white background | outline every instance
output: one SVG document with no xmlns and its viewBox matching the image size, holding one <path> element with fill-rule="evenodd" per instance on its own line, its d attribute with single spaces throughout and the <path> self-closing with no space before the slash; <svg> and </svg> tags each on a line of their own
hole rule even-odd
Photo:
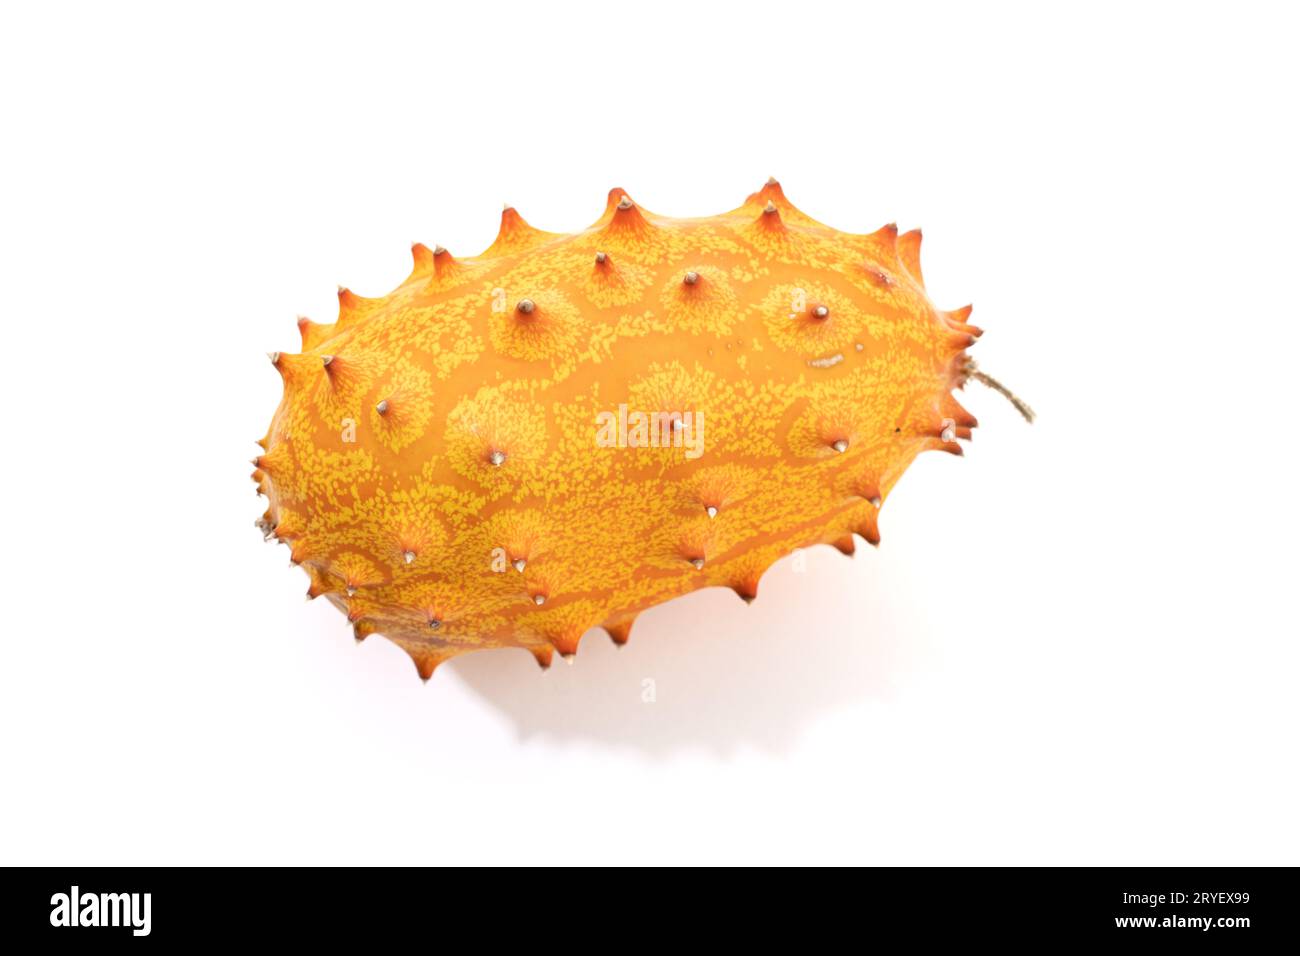
<svg viewBox="0 0 1300 956">
<path fill-rule="evenodd" d="M 0 23 L 2 106 L 3 639 L 0 656 L 0 856 L 4 863 L 473 862 L 1298 863 L 1295 372 L 1297 367 L 1296 23 L 1283 5 L 1244 4 L 676 4 L 303 6 L 246 4 L 7 7 Z M 423 686 L 405 654 L 378 638 L 359 646 L 326 602 L 304 603 L 305 576 L 252 528 L 262 509 L 247 474 L 281 387 L 263 352 L 297 347 L 296 313 L 331 319 L 337 283 L 381 295 L 407 274 L 412 239 L 470 254 L 490 243 L 503 200 L 549 231 L 585 228 L 617 185 L 658 213 L 699 216 L 732 208 L 772 173 L 812 216 L 849 231 L 924 225 L 928 289 L 941 308 L 975 302 L 979 362 L 1030 400 L 1041 419 L 1029 428 L 998 395 L 971 387 L 966 402 L 982 423 L 964 459 L 926 454 L 908 473 L 882 514 L 883 547 L 849 561 L 827 547 L 773 567 L 752 607 L 723 592 L 702 592 L 644 614 L 626 650 L 590 634 L 574 666 L 542 674 L 522 651 L 461 657 Z"/>
</svg>

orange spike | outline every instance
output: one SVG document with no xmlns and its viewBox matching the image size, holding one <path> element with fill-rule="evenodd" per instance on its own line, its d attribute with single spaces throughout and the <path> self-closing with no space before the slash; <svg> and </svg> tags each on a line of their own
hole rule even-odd
<svg viewBox="0 0 1300 956">
<path fill-rule="evenodd" d="M 330 573 L 308 564 L 305 568 L 309 578 L 308 599 L 314 599 L 323 595 L 338 592 L 341 588 Z"/>
<path fill-rule="evenodd" d="M 652 232 L 654 227 L 646 220 L 641 211 L 625 193 L 614 206 L 612 216 L 602 231 L 602 235 L 612 238 L 625 239 L 643 237 Z"/>
<path fill-rule="evenodd" d="M 757 191 L 749 194 L 745 200 L 744 207 L 749 211 L 763 208 L 770 201 L 783 210 L 794 210 L 793 206 L 785 196 L 779 182 L 773 177 L 769 177 L 765 184 Z"/>
<path fill-rule="evenodd" d="M 947 325 L 955 331 L 967 334 L 975 338 L 982 336 L 983 330 L 979 327 L 966 322 L 973 308 L 969 305 L 960 309 L 949 312 L 940 313 Z"/>
<path fill-rule="evenodd" d="M 528 224 L 513 207 L 507 205 L 502 212 L 498 235 L 490 247 L 483 253 L 483 257 L 490 258 L 512 254 L 542 243 L 558 236 L 537 229 Z"/>
<path fill-rule="evenodd" d="M 517 211 L 514 207 L 507 204 L 503 206 L 500 223 L 499 232 L 504 233 L 510 233 L 520 230 L 527 231 L 533 229 Z"/>
<path fill-rule="evenodd" d="M 253 461 L 255 467 L 273 478 L 284 475 L 292 463 L 292 456 L 284 443 L 279 443 Z"/>
<path fill-rule="evenodd" d="M 626 191 L 619 187 L 614 187 L 608 191 L 606 205 L 604 210 L 594 225 L 602 225 L 608 223 L 613 217 L 616 211 L 618 204 L 627 196 Z"/>
<path fill-rule="evenodd" d="M 272 366 L 281 376 L 282 380 L 287 383 L 290 369 L 290 363 L 286 361 L 285 353 L 277 352 L 270 352 L 266 354 Z"/>
<path fill-rule="evenodd" d="M 382 307 L 388 299 L 384 298 L 370 298 L 361 296 L 342 286 L 338 286 L 338 294 L 339 310 L 335 328 L 339 330 L 356 325 Z"/>
<path fill-rule="evenodd" d="M 420 648 L 407 648 L 407 652 L 411 656 L 421 680 L 427 682 L 432 676 L 437 667 L 447 659 L 447 655 L 439 650 Z"/>
<path fill-rule="evenodd" d="M 564 657 L 571 657 L 577 653 L 579 645 L 583 633 L 580 629 L 561 634 L 551 635 L 549 639 L 552 647 Z"/>
<path fill-rule="evenodd" d="M 343 286 L 338 286 L 337 295 L 339 307 L 338 321 L 340 324 L 345 322 L 359 310 L 362 298 Z"/>
<path fill-rule="evenodd" d="M 326 353 L 317 357 L 318 367 L 336 390 L 347 390 L 357 385 L 363 378 L 363 371 L 360 365 L 351 358 L 347 356 Z"/>
<path fill-rule="evenodd" d="M 304 352 L 313 350 L 327 339 L 330 331 L 334 326 L 315 323 L 305 316 L 299 316 L 297 320 L 297 327 L 299 331 L 301 340 L 301 347 Z"/>
<path fill-rule="evenodd" d="M 969 429 L 978 426 L 978 420 L 948 392 L 940 400 L 940 411 L 946 417 L 952 419 L 957 426 Z"/>
<path fill-rule="evenodd" d="M 796 223 L 811 223 L 812 219 L 800 211 L 788 198 L 784 193 L 781 184 L 774 178 L 770 178 L 757 194 L 753 194 L 747 201 L 746 206 L 758 206 L 764 208 L 769 204 L 775 206 L 784 220 Z"/>
<path fill-rule="evenodd" d="M 755 241 L 767 249 L 783 247 L 790 239 L 790 232 L 783 219 L 781 211 L 775 203 L 767 201 L 758 213 L 756 218 L 746 227 L 750 235 L 751 241 Z"/>
<path fill-rule="evenodd" d="M 278 540 L 285 541 L 299 537 L 306 531 L 303 520 L 295 513 L 282 509 L 276 524 L 274 535 Z"/>
<path fill-rule="evenodd" d="M 543 671 L 549 669 L 552 663 L 554 650 L 550 645 L 536 646 L 528 648 Z"/>
<path fill-rule="evenodd" d="M 888 288 L 897 281 L 893 274 L 898 268 L 898 229 L 896 224 L 889 223 L 872 233 L 863 235 L 855 235 L 851 238 L 855 248 L 860 249 L 864 257 L 864 269 L 873 283 L 882 288 Z"/>
<path fill-rule="evenodd" d="M 602 625 L 613 642 L 620 647 L 626 645 L 630 638 L 630 633 L 636 618 L 632 617 L 613 623 L 607 623 Z"/>
<path fill-rule="evenodd" d="M 854 481 L 852 485 L 853 493 L 879 508 L 882 501 L 878 483 L 874 477 L 864 476 Z"/>
<path fill-rule="evenodd" d="M 852 530 L 873 547 L 878 547 L 881 540 L 875 511 L 871 511 L 858 519 Z"/>
<path fill-rule="evenodd" d="M 447 249 L 439 245 L 433 252 L 432 257 L 434 273 L 436 280 L 441 283 L 445 283 L 457 277 L 462 271 L 460 264 Z"/>
<path fill-rule="evenodd" d="M 887 223 L 875 232 L 867 235 L 866 238 L 874 245 L 889 251 L 889 261 L 893 261 L 897 254 L 897 244 L 899 233 L 897 223 Z"/>
<path fill-rule="evenodd" d="M 731 585 L 733 591 L 747 604 L 751 603 L 756 599 L 758 592 L 758 576 L 754 575 Z"/>
<path fill-rule="evenodd" d="M 976 337 L 968 332 L 953 332 L 945 337 L 944 341 L 948 350 L 952 353 L 958 353 L 974 345 L 976 341 Z"/>
<path fill-rule="evenodd" d="M 851 557 L 855 554 L 856 547 L 855 543 L 851 535 L 845 535 L 831 542 L 833 546 L 843 554 Z"/>
<path fill-rule="evenodd" d="M 964 456 L 964 450 L 956 441 L 957 436 L 954 428 L 952 439 L 947 441 L 937 435 L 928 436 L 923 441 L 921 447 L 923 451 L 938 450 L 957 456 Z"/>
<path fill-rule="evenodd" d="M 922 233 L 920 229 L 914 229 L 897 237 L 897 250 L 899 262 L 919 287 L 925 288 L 921 269 L 920 252 Z"/>
<path fill-rule="evenodd" d="M 281 376 L 287 390 L 314 379 L 320 367 L 320 359 L 316 356 L 294 353 L 280 352 L 274 366 Z"/>
<path fill-rule="evenodd" d="M 413 263 L 412 272 L 407 281 L 416 278 L 426 276 L 432 271 L 434 255 L 429 248 L 417 242 L 412 244 L 411 249 Z"/>
</svg>

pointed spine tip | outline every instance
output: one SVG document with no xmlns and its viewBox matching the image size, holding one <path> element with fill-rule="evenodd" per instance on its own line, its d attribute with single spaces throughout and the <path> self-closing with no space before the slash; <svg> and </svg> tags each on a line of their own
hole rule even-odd
<svg viewBox="0 0 1300 956">
<path fill-rule="evenodd" d="M 423 655 L 417 658 L 413 658 L 418 673 L 422 681 L 427 684 L 433 675 L 440 662 L 438 659 L 429 655 Z"/>
<path fill-rule="evenodd" d="M 426 271 L 432 263 L 433 253 L 428 247 L 419 242 L 412 242 L 410 248 L 413 264 L 413 268 L 416 273 Z"/>
<path fill-rule="evenodd" d="M 633 623 L 632 619 L 615 624 L 605 624 L 604 628 L 615 645 L 619 647 L 623 647 L 628 643 Z"/>
<path fill-rule="evenodd" d="M 783 235 L 789 231 L 776 204 L 770 198 L 761 211 L 755 224 L 757 228 L 772 235 Z"/>
<path fill-rule="evenodd" d="M 313 346 L 314 330 L 320 327 L 305 316 L 300 315 L 296 319 L 297 328 L 300 334 L 301 345 L 303 351 L 307 351 Z"/>
</svg>

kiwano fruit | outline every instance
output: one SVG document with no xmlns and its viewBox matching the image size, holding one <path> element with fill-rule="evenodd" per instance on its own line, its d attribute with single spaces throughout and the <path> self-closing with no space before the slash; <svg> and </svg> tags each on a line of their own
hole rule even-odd
<svg viewBox="0 0 1300 956">
<path fill-rule="evenodd" d="M 976 421 L 951 394 L 973 376 L 999 389 L 966 356 L 981 331 L 969 323 L 970 308 L 939 311 L 925 294 L 919 258 L 921 235 L 887 226 L 867 235 L 841 233 L 798 211 L 772 179 L 735 210 L 711 218 L 675 219 L 652 214 L 615 188 L 599 220 L 575 235 L 538 231 L 507 206 L 494 244 L 471 259 L 416 244 L 410 276 L 388 295 L 369 299 L 340 288 L 338 318 L 330 326 L 299 319 L 302 353 L 271 353 L 284 390 L 251 476 L 270 503 L 258 524 L 266 536 L 284 543 L 310 578 L 309 597 L 324 596 L 345 614 L 359 640 L 378 632 L 405 649 L 426 681 L 440 662 L 469 650 L 523 647 L 542 665 L 575 654 L 584 633 L 598 625 L 622 645 L 639 611 L 699 588 L 722 585 L 751 602 L 765 568 L 793 549 L 824 543 L 852 555 L 855 535 L 876 546 L 881 505 L 916 454 L 930 449 L 959 454 Z"/>
</svg>

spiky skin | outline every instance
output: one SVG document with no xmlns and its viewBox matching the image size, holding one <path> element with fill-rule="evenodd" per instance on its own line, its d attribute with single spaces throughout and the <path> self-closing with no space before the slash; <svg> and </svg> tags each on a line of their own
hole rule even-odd
<svg viewBox="0 0 1300 956">
<path fill-rule="evenodd" d="M 546 667 L 555 651 L 573 655 L 584 632 L 598 624 L 623 644 L 639 611 L 699 588 L 724 585 L 750 601 L 767 566 L 791 550 L 826 542 L 851 555 L 855 534 L 876 545 L 879 505 L 919 451 L 938 449 L 956 453 L 976 422 L 951 395 L 967 378 L 966 349 L 979 333 L 964 310 L 941 312 L 926 298 L 919 263 L 920 231 L 900 235 L 892 224 L 868 235 L 843 234 L 797 211 L 772 180 L 737 209 L 711 218 L 677 220 L 650 214 L 613 189 L 601 219 L 581 233 L 562 236 L 533 229 L 507 207 L 496 242 L 479 257 L 460 260 L 416 244 L 413 272 L 391 295 L 370 300 L 341 289 L 339 317 L 333 326 L 300 320 L 303 353 L 271 355 L 285 387 L 252 476 L 271 503 L 260 523 L 310 575 L 310 596 L 325 596 L 346 614 L 358 638 L 380 632 L 410 653 L 422 678 L 451 656 L 482 648 L 523 647 Z M 704 413 L 703 455 L 691 459 L 684 447 L 599 447 L 597 416 L 622 404 L 633 410 Z"/>
</svg>

